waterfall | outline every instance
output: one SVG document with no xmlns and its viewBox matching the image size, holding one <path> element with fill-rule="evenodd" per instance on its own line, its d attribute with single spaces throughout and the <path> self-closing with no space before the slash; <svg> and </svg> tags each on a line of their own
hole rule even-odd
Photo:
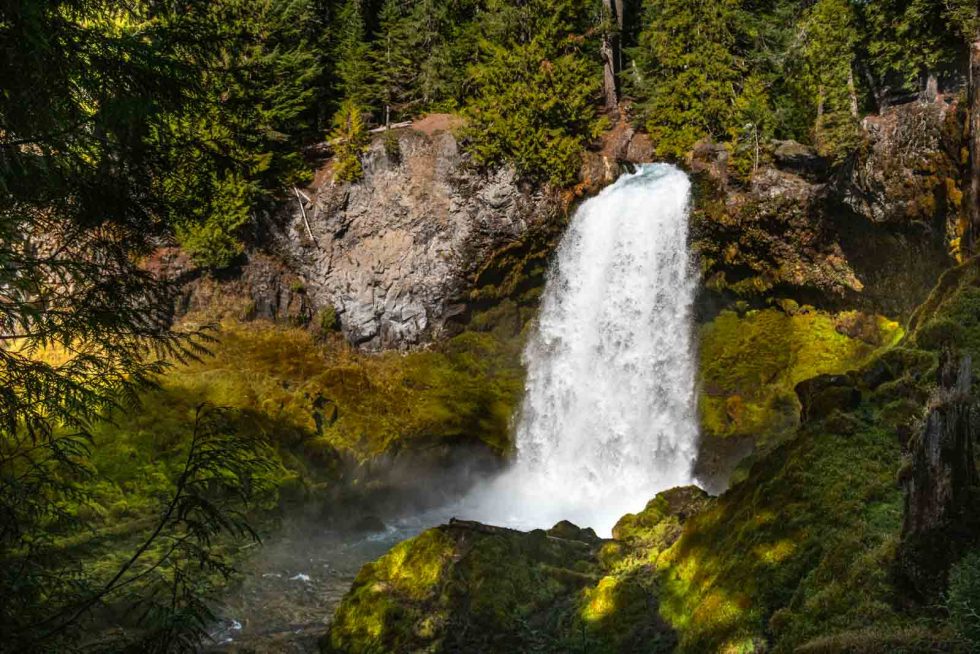
<svg viewBox="0 0 980 654">
<path fill-rule="evenodd" d="M 524 352 L 528 378 L 522 406 L 516 421 L 516 460 L 508 470 L 465 501 L 469 516 L 489 522 L 525 528 L 547 527 L 564 518 L 607 535 L 619 516 L 640 510 L 658 491 L 692 482 L 692 464 L 697 451 L 694 380 L 695 376 L 691 311 L 697 283 L 687 250 L 690 183 L 684 172 L 667 164 L 644 165 L 581 205 L 572 220 L 559 247 L 545 289 L 537 327 Z"/>
</svg>

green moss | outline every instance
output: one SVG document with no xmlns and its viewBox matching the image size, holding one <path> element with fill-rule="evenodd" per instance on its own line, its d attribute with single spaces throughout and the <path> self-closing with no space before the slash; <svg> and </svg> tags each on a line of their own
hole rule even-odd
<svg viewBox="0 0 980 654">
<path fill-rule="evenodd" d="M 428 608 L 420 610 L 419 604 L 438 599 L 438 584 L 454 552 L 454 542 L 443 530 L 432 529 L 415 538 L 401 543 L 376 562 L 365 565 L 359 573 L 349 593 L 334 615 L 329 643 L 330 648 L 346 652 L 409 651 L 404 649 L 408 643 L 424 643 L 434 638 L 437 632 L 436 626 L 445 620 L 445 615 L 433 613 Z"/>
<path fill-rule="evenodd" d="M 799 404 L 793 388 L 799 383 L 822 374 L 842 373 L 859 367 L 882 345 L 889 345 L 901 338 L 902 330 L 897 324 L 880 317 L 866 317 L 858 321 L 853 314 L 833 315 L 811 309 L 796 308 L 792 313 L 771 309 L 750 311 L 741 317 L 732 311 L 724 311 L 716 318 L 702 327 L 699 336 L 699 379 L 700 387 L 699 408 L 703 435 L 710 437 L 753 436 L 762 447 L 791 435 L 798 423 Z"/>
<path fill-rule="evenodd" d="M 163 380 L 163 391 L 146 397 L 142 413 L 134 420 L 151 424 L 183 423 L 187 409 L 202 401 L 242 409 L 264 420 L 276 441 L 294 445 L 310 443 L 308 450 L 330 448 L 363 460 L 414 440 L 449 439 L 479 439 L 501 452 L 509 447 L 508 420 L 521 391 L 522 376 L 515 344 L 504 343 L 493 334 L 466 332 L 438 348 L 406 354 L 390 352 L 379 355 L 361 355 L 336 339 L 318 345 L 307 331 L 258 323 L 246 325 L 228 321 L 223 326 L 212 356 L 172 370 Z"/>
<path fill-rule="evenodd" d="M 858 416 L 858 429 L 839 433 L 826 422 L 803 430 L 799 437 L 754 464 L 747 480 L 721 497 L 712 507 L 687 523 L 679 540 L 657 560 L 662 577 L 661 613 L 680 633 L 680 652 L 741 651 L 770 632 L 786 648 L 829 630 L 873 619 L 880 623 L 893 618 L 889 603 L 892 593 L 882 566 L 893 547 L 901 522 L 902 497 L 894 484 L 902 453 L 894 434 L 876 427 L 867 416 Z"/>
<path fill-rule="evenodd" d="M 323 648 L 332 652 L 434 652 L 567 651 L 559 625 L 565 622 L 582 587 L 597 582 L 594 546 L 583 542 L 548 537 L 542 530 L 526 533 L 477 527 L 459 523 L 434 529 L 401 544 L 374 563 L 366 565 L 338 609 Z"/>
</svg>

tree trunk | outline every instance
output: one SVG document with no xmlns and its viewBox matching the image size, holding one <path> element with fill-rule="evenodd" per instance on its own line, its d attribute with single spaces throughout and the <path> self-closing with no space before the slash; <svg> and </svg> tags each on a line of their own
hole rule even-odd
<svg viewBox="0 0 980 654">
<path fill-rule="evenodd" d="M 852 67 L 849 67 L 848 74 L 848 83 L 847 83 L 850 100 L 850 107 L 851 115 L 855 120 L 859 118 L 859 103 L 854 75 Z"/>
<path fill-rule="evenodd" d="M 886 105 L 886 101 L 884 95 L 875 80 L 870 70 L 864 62 L 861 66 L 863 73 L 874 98 L 878 114 L 882 113 Z"/>
<path fill-rule="evenodd" d="M 969 145 L 970 163 L 969 172 L 968 203 L 969 237 L 968 242 L 973 253 L 977 252 L 977 242 L 980 235 L 980 31 L 979 29 L 971 46 L 970 60 L 969 131 Z"/>
<path fill-rule="evenodd" d="M 926 76 L 925 88 L 920 95 L 920 99 L 927 102 L 935 102 L 938 96 L 938 79 L 935 73 L 930 71 Z"/>
<path fill-rule="evenodd" d="M 621 0 L 617 0 L 614 6 L 614 0 L 603 0 L 605 12 L 609 22 L 608 26 L 604 34 L 601 49 L 604 70 L 603 74 L 605 102 L 607 110 L 616 110 L 618 106 L 619 95 L 618 80 L 620 52 L 619 31 L 614 25 L 617 20 L 617 8 L 622 4 Z"/>
</svg>

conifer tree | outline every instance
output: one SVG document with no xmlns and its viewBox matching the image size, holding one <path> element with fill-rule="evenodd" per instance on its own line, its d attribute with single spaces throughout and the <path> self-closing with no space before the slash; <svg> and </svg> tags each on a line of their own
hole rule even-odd
<svg viewBox="0 0 980 654">
<path fill-rule="evenodd" d="M 415 47 L 416 38 L 414 27 L 402 10 L 403 3 L 398 0 L 385 0 L 379 15 L 379 27 L 372 46 L 371 57 L 375 80 L 375 94 L 381 113 L 382 122 L 386 125 L 405 112 L 409 111 L 414 99 L 413 87 L 416 81 L 418 62 L 413 55 L 418 51 Z"/>
<path fill-rule="evenodd" d="M 708 137 L 721 138 L 728 134 L 735 118 L 734 106 L 745 63 L 736 50 L 736 31 L 740 8 L 738 0 L 692 3 L 685 0 L 659 0 L 647 4 L 644 19 L 645 25 L 639 36 L 639 44 L 632 52 L 640 76 L 636 84 L 647 126 L 659 155 L 680 158 L 699 140 Z"/>
<path fill-rule="evenodd" d="M 587 139 L 595 136 L 600 126 L 594 109 L 602 86 L 597 44 L 589 43 L 583 36 L 588 27 L 589 13 L 574 1 L 548 2 L 541 0 L 520 3 L 507 0 L 492 0 L 482 21 L 481 62 L 469 68 L 476 94 L 468 100 L 465 113 L 468 123 L 464 133 L 476 161 L 483 164 L 512 162 L 521 174 L 561 185 L 571 182 L 579 169 L 581 151 Z"/>
<path fill-rule="evenodd" d="M 351 99 L 347 99 L 342 104 L 334 118 L 334 128 L 329 137 L 334 149 L 334 180 L 349 182 L 358 181 L 363 175 L 363 170 L 359 156 L 364 152 L 367 141 L 367 134 L 363 119 L 362 109 Z"/>
<path fill-rule="evenodd" d="M 479 54 L 479 31 L 477 17 L 482 7 L 482 0 L 457 0 L 450 2 L 439 0 L 419 0 L 414 3 L 408 18 L 411 33 L 415 36 L 412 47 L 414 55 L 417 59 L 417 77 L 413 91 L 414 101 L 424 106 L 447 110 L 457 109 L 462 103 L 469 88 L 468 67 L 477 61 Z"/>
<path fill-rule="evenodd" d="M 853 5 L 847 0 L 820 0 L 805 13 L 800 25 L 803 74 L 800 83 L 807 97 L 813 119 L 814 141 L 821 153 L 839 161 L 856 145 L 860 104 L 854 71 L 857 44 L 859 39 Z"/>
<path fill-rule="evenodd" d="M 318 74 L 316 59 L 304 28 L 313 13 L 310 0 L 221 0 L 210 5 L 209 18 L 220 32 L 216 39 L 216 52 L 200 69 L 201 102 L 193 108 L 172 114 L 154 133 L 154 143 L 170 157 L 169 173 L 158 180 L 164 191 L 177 203 L 171 215 L 179 242 L 201 265 L 226 267 L 243 248 L 241 236 L 255 211 L 273 199 L 282 187 L 301 179 L 306 172 L 299 150 L 301 140 L 311 134 L 308 110 L 314 98 L 314 83 Z"/>
<path fill-rule="evenodd" d="M 369 45 L 366 39 L 366 33 L 363 0 L 346 0 L 340 10 L 337 21 L 337 31 L 339 35 L 335 55 L 335 68 L 339 83 L 339 90 L 342 97 L 350 100 L 360 106 L 367 106 L 370 101 L 372 76 Z"/>
</svg>

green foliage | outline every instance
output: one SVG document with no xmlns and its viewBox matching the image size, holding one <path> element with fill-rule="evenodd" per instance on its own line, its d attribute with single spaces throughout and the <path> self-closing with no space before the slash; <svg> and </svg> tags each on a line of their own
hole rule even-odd
<svg viewBox="0 0 980 654">
<path fill-rule="evenodd" d="M 767 90 L 761 78 L 753 76 L 746 80 L 743 88 L 734 105 L 735 119 L 735 126 L 728 129 L 733 156 L 729 167 L 736 175 L 748 179 L 765 161 L 768 141 L 774 136 L 774 114 L 770 106 Z"/>
<path fill-rule="evenodd" d="M 859 101 L 855 78 L 856 50 L 859 39 L 856 16 L 852 3 L 847 0 L 821 0 L 807 10 L 801 22 L 801 53 L 803 61 L 803 74 L 797 82 L 806 98 L 810 115 L 815 116 L 814 140 L 820 153 L 837 162 L 842 161 L 857 146 Z"/>
<path fill-rule="evenodd" d="M 957 49 L 962 47 L 957 38 L 957 25 L 950 22 L 949 8 L 960 8 L 965 4 L 958 1 L 949 3 L 944 0 L 882 0 L 877 2 L 861 3 L 857 5 L 867 33 L 867 52 L 881 83 L 887 86 L 889 78 L 894 78 L 899 85 L 917 90 L 921 87 L 923 74 L 927 72 L 939 73 L 957 60 Z"/>
<path fill-rule="evenodd" d="M 699 410 L 704 437 L 753 436 L 759 447 L 766 448 L 785 438 L 796 429 L 799 405 L 794 389 L 798 383 L 822 374 L 837 374 L 860 368 L 881 345 L 891 345 L 902 336 L 902 329 L 896 324 L 876 316 L 853 316 L 867 323 L 862 339 L 848 336 L 839 329 L 849 317 L 846 313 L 836 317 L 816 310 L 796 311 L 790 314 L 774 309 L 748 312 L 743 318 L 730 311 L 725 311 L 703 327 L 699 339 L 699 381 L 700 387 Z"/>
<path fill-rule="evenodd" d="M 366 106 L 370 98 L 372 74 L 371 64 L 369 58 L 369 46 L 366 40 L 366 33 L 364 11 L 364 0 L 345 0 L 337 17 L 338 24 L 336 49 L 334 54 L 336 74 L 339 80 L 339 90 L 344 98 L 355 105 Z"/>
<path fill-rule="evenodd" d="M 397 121 L 398 117 L 409 111 L 414 100 L 412 90 L 416 82 L 417 71 L 415 58 L 416 32 L 417 26 L 407 19 L 404 12 L 404 3 L 394 0 L 385 0 L 379 15 L 379 26 L 370 53 L 373 71 L 377 81 L 374 94 L 379 102 L 384 124 Z"/>
<path fill-rule="evenodd" d="M 513 163 L 521 174 L 563 186 L 573 181 L 581 164 L 581 154 L 587 139 L 597 136 L 601 124 L 596 118 L 595 101 L 599 92 L 597 66 L 583 47 L 574 30 L 582 26 L 582 11 L 562 2 L 558 7 L 547 8 L 533 2 L 523 6 L 501 1 L 493 3 L 483 21 L 484 38 L 481 42 L 482 59 L 470 71 L 476 90 L 463 111 L 468 123 L 462 133 L 478 165 Z"/>
<path fill-rule="evenodd" d="M 691 3 L 682 0 L 646 3 L 644 24 L 634 56 L 641 75 L 638 83 L 647 129 L 660 156 L 681 159 L 696 142 L 705 138 L 721 138 L 736 126 L 734 104 L 738 94 L 739 81 L 744 73 L 744 63 L 735 50 L 739 0 Z"/>
<path fill-rule="evenodd" d="M 306 113 L 314 97 L 314 82 L 318 74 L 316 60 L 305 30 L 313 15 L 312 1 L 260 0 L 223 0 L 212 4 L 204 21 L 217 33 L 210 35 L 217 45 L 204 61 L 194 63 L 196 102 L 171 115 L 154 129 L 150 142 L 166 156 L 168 171 L 156 181 L 175 206 L 170 214 L 179 243 L 202 265 L 217 268 L 225 267 L 242 251 L 242 234 L 256 211 L 267 207 L 283 187 L 303 179 L 308 172 L 299 152 L 300 141 L 311 133 Z"/>
<path fill-rule="evenodd" d="M 957 633 L 975 648 L 980 646 L 980 552 L 974 551 L 966 556 L 951 569 L 949 577 L 949 587 L 945 597 L 945 604 L 950 617 L 950 621 Z"/>
<path fill-rule="evenodd" d="M 335 180 L 350 182 L 358 181 L 363 175 L 363 169 L 360 159 L 361 154 L 365 151 L 368 140 L 368 136 L 363 120 L 361 108 L 351 100 L 345 100 L 334 118 L 334 129 L 330 134 L 330 139 L 334 146 L 335 155 L 333 171 Z"/>
</svg>

